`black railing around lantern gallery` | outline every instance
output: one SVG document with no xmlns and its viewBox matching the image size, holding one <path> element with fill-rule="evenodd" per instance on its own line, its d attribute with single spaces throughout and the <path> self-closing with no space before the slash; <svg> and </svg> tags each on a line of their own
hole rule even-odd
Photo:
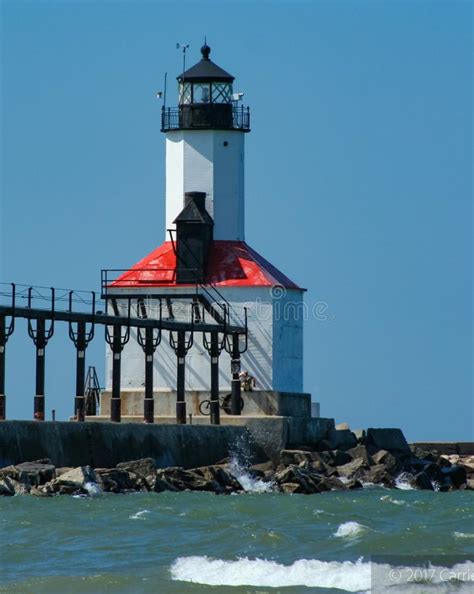
<svg viewBox="0 0 474 594">
<path fill-rule="evenodd" d="M 185 105 L 178 107 L 162 107 L 162 115 L 161 130 L 165 132 L 169 130 L 182 129 L 202 129 L 211 128 L 240 130 L 246 132 L 250 131 L 250 112 L 249 107 L 231 105 L 229 104 L 197 104 L 193 105 Z"/>
</svg>

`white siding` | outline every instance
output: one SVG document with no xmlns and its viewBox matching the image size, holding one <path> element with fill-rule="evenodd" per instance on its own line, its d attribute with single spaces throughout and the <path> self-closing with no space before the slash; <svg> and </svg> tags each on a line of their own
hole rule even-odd
<svg viewBox="0 0 474 594">
<path fill-rule="evenodd" d="M 307 316 L 307 310 L 303 301 L 303 292 L 299 290 L 285 290 L 282 296 L 274 299 L 273 306 L 273 356 L 274 362 L 273 389 L 277 391 L 303 393 L 303 327 L 304 321 Z"/>
<path fill-rule="evenodd" d="M 214 220 L 214 240 L 244 240 L 244 133 L 239 131 L 211 130 L 177 130 L 166 133 L 166 228 L 174 228 L 173 222 L 184 206 L 184 193 L 188 191 L 200 191 L 206 193 L 206 208 Z"/>
<path fill-rule="evenodd" d="M 219 289 L 223 296 L 234 308 L 237 315 L 243 317 L 243 308 L 248 307 L 249 342 L 247 351 L 242 358 L 242 369 L 246 370 L 257 379 L 257 389 L 293 392 L 303 392 L 303 344 L 302 337 L 303 315 L 294 313 L 302 303 L 302 291 L 290 290 L 282 298 L 274 299 L 270 287 L 227 287 Z M 210 390 L 210 366 L 209 357 L 202 344 L 202 336 L 196 332 L 194 344 L 186 359 L 186 390 Z M 169 332 L 163 332 L 162 342 L 157 349 L 154 362 L 154 390 L 174 391 L 176 384 L 176 357 L 169 344 Z M 136 334 L 132 332 L 131 337 L 122 354 L 122 390 L 143 388 L 144 378 L 144 355 L 136 340 Z M 230 389 L 230 356 L 224 351 L 220 358 L 220 383 L 223 390 Z M 111 390 L 111 368 L 112 360 L 108 350 L 106 364 L 106 388 Z M 160 289 L 160 293 L 184 292 L 179 288 Z"/>
</svg>

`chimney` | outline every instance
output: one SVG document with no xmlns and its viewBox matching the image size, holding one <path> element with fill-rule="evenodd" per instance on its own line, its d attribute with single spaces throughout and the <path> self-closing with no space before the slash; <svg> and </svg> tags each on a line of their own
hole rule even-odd
<svg viewBox="0 0 474 594">
<path fill-rule="evenodd" d="M 189 284 L 204 283 L 209 250 L 213 237 L 213 220 L 205 208 L 205 202 L 206 194 L 202 192 L 185 192 L 185 206 L 174 222 L 176 226 L 177 240 L 176 252 L 177 256 L 176 267 L 176 282 Z"/>
</svg>

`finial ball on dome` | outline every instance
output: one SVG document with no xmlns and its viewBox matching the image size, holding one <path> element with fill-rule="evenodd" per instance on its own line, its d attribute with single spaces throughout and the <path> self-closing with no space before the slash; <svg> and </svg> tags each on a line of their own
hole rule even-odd
<svg viewBox="0 0 474 594">
<path fill-rule="evenodd" d="M 209 60 L 209 55 L 211 51 L 211 48 L 207 45 L 206 41 L 202 47 L 201 48 L 201 52 L 204 60 Z"/>
</svg>

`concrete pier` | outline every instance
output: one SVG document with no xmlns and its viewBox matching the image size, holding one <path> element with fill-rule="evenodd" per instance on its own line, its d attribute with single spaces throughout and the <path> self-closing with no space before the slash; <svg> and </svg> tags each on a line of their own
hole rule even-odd
<svg viewBox="0 0 474 594">
<path fill-rule="evenodd" d="M 201 417 L 206 424 L 194 424 L 180 425 L 168 423 L 158 424 L 147 424 L 132 422 L 113 423 L 109 422 L 60 422 L 0 421 L 0 467 L 27 461 L 49 458 L 56 467 L 90 465 L 94 467 L 112 467 L 121 462 L 148 457 L 153 458 L 158 467 L 180 466 L 190 468 L 213 464 L 227 457 L 233 452 L 242 452 L 256 461 L 276 458 L 281 450 L 293 444 L 310 444 L 329 437 L 334 428 L 334 421 L 330 419 L 314 419 L 285 417 L 233 418 L 221 425 L 210 425 L 208 418 Z"/>
</svg>

